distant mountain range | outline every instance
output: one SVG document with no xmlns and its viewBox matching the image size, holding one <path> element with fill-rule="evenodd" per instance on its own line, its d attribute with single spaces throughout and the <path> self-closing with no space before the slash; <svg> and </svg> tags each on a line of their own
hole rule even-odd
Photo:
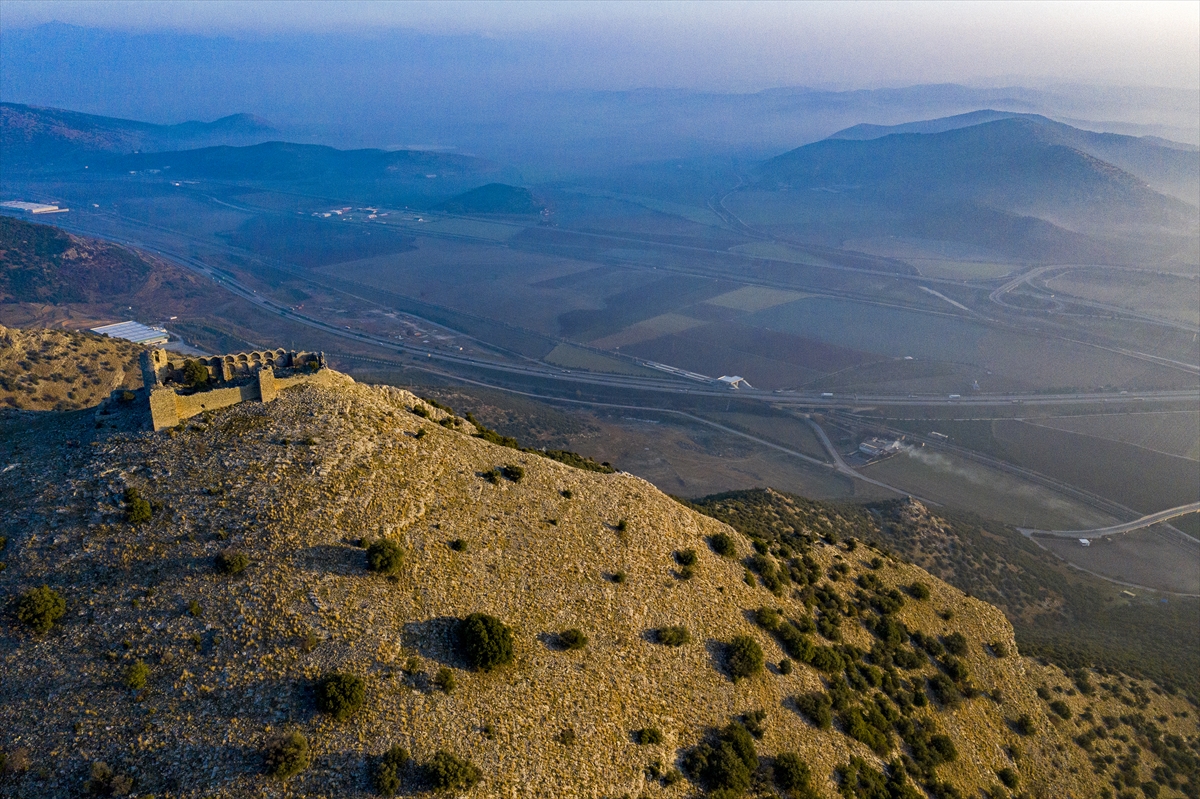
<svg viewBox="0 0 1200 799">
<path fill-rule="evenodd" d="M 162 125 L 81 113 L 53 108 L 47 108 L 0 102 L 0 142 L 7 166 L 35 166 L 67 165 L 95 153 L 125 154 L 149 151 L 178 150 L 217 145 L 245 145 L 268 141 L 280 135 L 270 122 L 248 114 L 235 114 L 210 122 L 191 121 L 173 125 Z"/>
<path fill-rule="evenodd" d="M 895 129 L 860 125 L 764 162 L 758 169 L 755 190 L 760 209 L 769 204 L 777 233 L 808 239 L 846 239 L 887 236 L 960 243 L 1014 258 L 1128 260 L 1137 258 L 1137 247 L 1148 244 L 1186 253 L 1193 251 L 1200 215 L 1195 198 L 1189 204 L 1178 197 L 1195 191 L 1200 153 L 1138 138 L 1084 131 L 1034 115 L 1009 115 L 988 111 L 964 116 L 909 124 Z M 1172 197 L 1154 190 L 1149 182 L 1164 183 L 1174 177 Z"/>
<path fill-rule="evenodd" d="M 1099 133 L 1070 126 L 1037 114 L 1016 113 L 989 109 L 948 117 L 888 126 L 861 124 L 836 132 L 828 139 L 865 141 L 879 139 L 896 134 L 933 134 L 968 128 L 996 121 L 1019 119 L 1038 126 L 1042 142 L 1064 145 L 1112 164 L 1148 183 L 1154 189 L 1194 205 L 1200 204 L 1200 147 L 1151 136 L 1138 137 L 1111 133 Z"/>
</svg>

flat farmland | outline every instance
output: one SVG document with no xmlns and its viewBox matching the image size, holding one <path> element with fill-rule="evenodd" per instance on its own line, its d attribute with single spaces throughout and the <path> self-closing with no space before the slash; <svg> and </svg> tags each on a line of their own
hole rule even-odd
<svg viewBox="0 0 1200 799">
<path fill-rule="evenodd" d="M 1197 501 L 1200 497 L 1200 462 L 1166 455 L 1119 442 L 1047 428 L 1013 420 L 993 422 L 993 434 L 1010 459 L 1019 464 L 1121 503 L 1142 513 L 1149 513 Z"/>
<path fill-rule="evenodd" d="M 590 342 L 592 346 L 607 349 L 617 348 L 657 338 L 661 336 L 676 334 L 703 325 L 705 321 L 675 313 L 666 313 L 634 324 L 614 334 Z"/>
<path fill-rule="evenodd" d="M 1200 594 L 1200 546 L 1159 525 L 1142 530 L 1093 540 L 1090 546 L 1082 547 L 1077 540 L 1042 536 L 1033 537 L 1035 542 L 1069 563 L 1093 573 L 1121 582 L 1158 590 L 1194 595 Z"/>
<path fill-rule="evenodd" d="M 1156 452 L 1200 462 L 1200 410 L 1155 413 L 1139 413 L 1049 417 L 1042 419 L 1027 419 L 1028 424 L 1129 444 Z"/>
<path fill-rule="evenodd" d="M 744 320 L 747 324 L 818 339 L 837 346 L 892 357 L 912 356 L 921 359 L 956 363 L 974 368 L 983 391 L 1091 388 L 1102 386 L 1149 388 L 1180 388 L 1195 385 L 1195 376 L 1091 347 L 991 327 L 961 317 L 936 315 L 837 299 L 811 298 L 757 312 Z"/>
<path fill-rule="evenodd" d="M 1114 519 L 1062 494 L 995 469 L 947 453 L 919 447 L 909 447 L 899 455 L 861 469 L 863 474 L 948 506 L 968 511 L 1012 525 L 1052 529 L 1089 529 L 1115 523 Z"/>
<path fill-rule="evenodd" d="M 563 343 L 558 345 L 541 359 L 548 363 L 571 369 L 649 377 L 662 378 L 662 373 L 615 358 L 606 356 L 585 348 Z"/>
<path fill-rule="evenodd" d="M 384 224 L 391 228 L 397 228 L 413 235 L 428 234 L 436 234 L 474 238 L 495 242 L 505 242 L 522 232 L 525 228 L 525 224 L 485 220 L 470 218 L 423 214 L 403 214 L 392 214 Z"/>
<path fill-rule="evenodd" d="M 718 296 L 704 301 L 708 304 L 740 311 L 751 312 L 762 310 L 806 298 L 808 295 L 798 292 L 751 285 Z"/>
<path fill-rule="evenodd" d="M 732 322 L 717 322 L 676 334 L 638 343 L 623 350 L 630 354 L 710 375 L 735 374 L 745 377 L 756 387 L 771 389 L 804 385 L 828 372 L 849 368 L 867 361 L 871 357 L 865 354 L 829 345 L 819 340 L 751 327 Z"/>
<path fill-rule="evenodd" d="M 1195 326 L 1200 324 L 1200 287 L 1195 279 L 1174 275 L 1089 268 L 1060 273 L 1045 281 L 1045 286 L 1053 291 L 1124 308 Z"/>
<path fill-rule="evenodd" d="M 558 316 L 569 309 L 592 310 L 602 307 L 602 286 L 589 285 L 588 277 L 595 265 L 569 259 L 480 244 L 417 237 L 414 249 L 384 256 L 329 265 L 322 272 L 395 293 L 554 337 L 558 335 Z M 574 275 L 581 275 L 577 289 Z"/>
</svg>

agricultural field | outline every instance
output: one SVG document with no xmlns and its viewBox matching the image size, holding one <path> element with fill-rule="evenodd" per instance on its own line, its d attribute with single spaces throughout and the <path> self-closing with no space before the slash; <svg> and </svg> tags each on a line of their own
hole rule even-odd
<svg viewBox="0 0 1200 799">
<path fill-rule="evenodd" d="M 1084 547 L 1075 539 L 1034 536 L 1033 541 L 1064 560 L 1084 570 L 1131 586 L 1194 596 L 1200 594 L 1200 544 L 1186 539 L 1161 524 L 1143 530 L 1092 540 L 1090 546 Z"/>
<path fill-rule="evenodd" d="M 706 301 L 708 304 L 746 312 L 753 312 L 795 301 L 811 296 L 803 293 L 753 285 L 740 288 Z"/>
<path fill-rule="evenodd" d="M 677 334 L 705 324 L 705 321 L 675 313 L 666 313 L 634 324 L 616 333 L 592 341 L 590 345 L 605 349 L 614 349 L 667 335 Z"/>
<path fill-rule="evenodd" d="M 1200 289 L 1195 278 L 1143 272 L 1107 270 L 1093 268 L 1062 272 L 1045 281 L 1046 288 L 1052 291 L 1125 308 L 1169 320 L 1194 326 L 1200 325 L 1200 305 L 1197 301 Z"/>
<path fill-rule="evenodd" d="M 549 363 L 571 369 L 651 377 L 661 377 L 661 373 L 615 358 L 606 356 L 591 350 L 569 344 L 563 343 L 557 346 L 542 359 Z"/>
<path fill-rule="evenodd" d="M 1200 462 L 1200 410 L 1162 412 L 1067 416 L 1059 416 L 1025 420 L 1029 424 L 1129 444 L 1159 453 Z"/>
<path fill-rule="evenodd" d="M 920 447 L 907 447 L 901 454 L 863 468 L 862 474 L 911 492 L 930 501 L 967 511 L 1011 525 L 1044 529 L 1088 529 L 1113 524 L 1116 520 L 1081 503 L 1047 488 L 949 453 Z"/>
</svg>

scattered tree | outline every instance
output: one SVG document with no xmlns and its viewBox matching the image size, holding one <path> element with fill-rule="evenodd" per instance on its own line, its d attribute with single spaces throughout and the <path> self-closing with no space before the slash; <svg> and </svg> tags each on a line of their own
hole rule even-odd
<svg viewBox="0 0 1200 799">
<path fill-rule="evenodd" d="M 462 655 L 474 669 L 486 672 L 512 662 L 514 657 L 512 631 L 496 617 L 480 613 L 473 613 L 460 623 L 458 633 L 459 645 Z"/>
<path fill-rule="evenodd" d="M 365 682 L 358 676 L 346 673 L 333 673 L 323 678 L 318 684 L 316 690 L 317 705 L 320 710 L 333 716 L 335 720 L 342 721 L 354 714 L 365 702 Z"/>
<path fill-rule="evenodd" d="M 17 618 L 37 633 L 47 633 L 66 612 L 66 602 L 62 596 L 48 586 L 44 585 L 25 592 L 17 602 L 16 613 Z"/>
</svg>

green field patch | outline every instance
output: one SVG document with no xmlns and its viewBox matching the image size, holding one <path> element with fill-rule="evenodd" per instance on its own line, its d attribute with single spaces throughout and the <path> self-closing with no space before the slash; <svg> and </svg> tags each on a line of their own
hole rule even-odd
<svg viewBox="0 0 1200 799">
<path fill-rule="evenodd" d="M 1009 263 L 981 262 L 960 260 L 907 257 L 903 259 L 918 269 L 921 275 L 930 277 L 969 280 L 992 280 L 1008 276 L 1022 267 Z"/>
<path fill-rule="evenodd" d="M 572 369 L 630 375 L 662 377 L 662 373 L 599 354 L 590 350 L 563 343 L 558 345 L 542 359 L 548 363 Z"/>
<path fill-rule="evenodd" d="M 828 266 L 830 262 L 808 253 L 803 252 L 776 242 L 763 242 L 759 241 L 735 246 L 730 248 L 731 252 L 767 259 L 814 266 Z"/>
<path fill-rule="evenodd" d="M 589 342 L 593 346 L 605 349 L 617 348 L 663 336 L 682 332 L 703 325 L 704 321 L 673 313 L 667 313 L 637 323 L 617 333 Z"/>
<path fill-rule="evenodd" d="M 813 296 L 809 294 L 760 286 L 746 286 L 705 301 L 709 304 L 749 312 L 757 311 Z"/>
<path fill-rule="evenodd" d="M 1129 444 L 1162 453 L 1192 460 L 1200 460 L 1200 411 L 1174 411 L 1176 412 L 1066 416 L 1025 420 L 1030 424 Z"/>
</svg>

